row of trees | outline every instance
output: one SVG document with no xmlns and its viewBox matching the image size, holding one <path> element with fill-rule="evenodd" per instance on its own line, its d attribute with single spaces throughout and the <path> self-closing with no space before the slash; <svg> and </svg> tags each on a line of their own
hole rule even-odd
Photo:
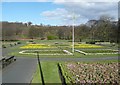
<svg viewBox="0 0 120 85">
<path fill-rule="evenodd" d="M 24 39 L 22 38 L 37 39 L 62 39 L 71 40 L 72 38 L 72 26 L 58 26 L 42 25 L 43 24 L 37 25 L 32 25 L 32 23 L 30 22 L 26 23 L 22 23 L 14 22 L 13 23 L 7 22 L 1 22 L 2 24 L 2 39 L 5 40 Z M 78 41 L 84 40 L 87 39 L 93 40 L 110 41 L 117 42 L 118 32 L 118 24 L 115 23 L 108 18 L 101 18 L 98 20 L 94 20 L 94 23 L 93 23 L 89 26 L 85 24 L 79 25 L 80 26 L 75 26 L 75 40 Z"/>
</svg>

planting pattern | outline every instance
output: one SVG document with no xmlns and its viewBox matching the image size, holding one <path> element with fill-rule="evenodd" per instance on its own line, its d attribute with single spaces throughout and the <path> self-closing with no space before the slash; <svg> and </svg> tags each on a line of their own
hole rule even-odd
<svg viewBox="0 0 120 85">
<path fill-rule="evenodd" d="M 65 66 L 67 67 L 67 71 L 71 73 L 72 75 L 71 77 L 74 81 L 74 83 L 119 83 L 119 79 L 120 77 L 118 73 L 119 73 L 119 70 L 118 70 L 120 66 L 119 65 L 117 62 L 113 62 L 99 63 L 95 62 L 97 63 L 85 63 L 79 62 L 77 63 L 66 63 Z"/>
</svg>

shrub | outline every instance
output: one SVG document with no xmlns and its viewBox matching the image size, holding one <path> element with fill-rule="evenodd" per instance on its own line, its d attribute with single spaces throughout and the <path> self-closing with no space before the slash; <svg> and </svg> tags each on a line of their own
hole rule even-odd
<svg viewBox="0 0 120 85">
<path fill-rule="evenodd" d="M 17 42 L 17 44 L 21 44 L 21 42 Z"/>
<path fill-rule="evenodd" d="M 4 45 L 2 45 L 2 48 L 6 48 L 6 46 Z"/>
<path fill-rule="evenodd" d="M 33 42 L 31 39 L 29 42 Z"/>
<path fill-rule="evenodd" d="M 48 41 L 49 40 L 53 40 L 58 38 L 57 37 L 52 35 L 51 35 L 47 36 Z"/>
<path fill-rule="evenodd" d="M 11 47 L 14 45 L 10 44 Z"/>
<path fill-rule="evenodd" d="M 86 42 L 86 44 L 95 44 L 95 41 L 88 41 L 90 42 Z"/>
<path fill-rule="evenodd" d="M 41 40 L 45 40 L 47 38 L 41 38 Z"/>
</svg>

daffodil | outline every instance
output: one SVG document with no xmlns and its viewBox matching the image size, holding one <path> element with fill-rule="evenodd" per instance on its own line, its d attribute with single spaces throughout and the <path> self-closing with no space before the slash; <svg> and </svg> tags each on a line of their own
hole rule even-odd
<svg viewBox="0 0 120 85">
<path fill-rule="evenodd" d="M 54 46 L 47 45 L 43 44 L 28 44 L 28 45 L 20 47 L 20 48 L 25 49 L 32 49 L 45 48 L 54 48 Z"/>
<path fill-rule="evenodd" d="M 103 46 L 96 45 L 88 44 L 77 44 L 76 43 L 75 48 L 102 48 Z"/>
</svg>

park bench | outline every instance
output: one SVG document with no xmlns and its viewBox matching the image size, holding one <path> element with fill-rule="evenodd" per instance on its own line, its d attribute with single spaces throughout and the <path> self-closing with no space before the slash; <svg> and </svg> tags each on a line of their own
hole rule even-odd
<svg viewBox="0 0 120 85">
<path fill-rule="evenodd" d="M 5 59 L 5 63 L 6 61 L 8 65 L 9 64 L 17 59 L 14 58 L 14 56 L 10 56 L 12 57 L 8 57 Z"/>
<path fill-rule="evenodd" d="M 6 65 L 5 58 L 3 56 L 0 60 L 0 64 L 1 68 L 4 68 Z"/>
<path fill-rule="evenodd" d="M 1 64 L 3 69 L 5 67 L 14 61 L 16 61 L 16 58 L 13 56 L 9 57 L 3 57 L 0 61 L 0 63 L 3 63 Z"/>
<path fill-rule="evenodd" d="M 1 63 L 2 63 L 2 67 L 3 69 L 6 65 L 5 58 L 2 58 Z"/>
</svg>

